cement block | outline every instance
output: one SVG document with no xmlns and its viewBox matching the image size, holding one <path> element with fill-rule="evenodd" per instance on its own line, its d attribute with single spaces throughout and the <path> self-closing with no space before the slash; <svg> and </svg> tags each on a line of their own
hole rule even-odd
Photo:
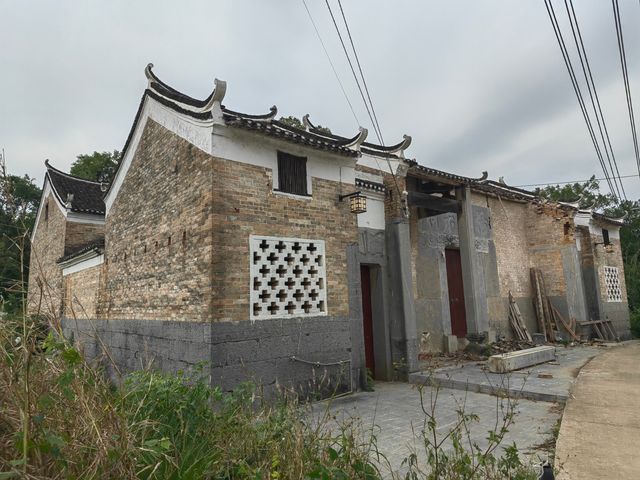
<svg viewBox="0 0 640 480">
<path fill-rule="evenodd" d="M 457 351 L 458 349 L 458 340 L 457 336 L 453 335 L 444 335 L 443 337 L 443 341 L 444 343 L 443 348 L 445 353 L 453 353 Z"/>
<path fill-rule="evenodd" d="M 497 338 L 496 330 L 494 329 L 489 329 L 488 331 L 484 332 L 486 338 L 485 342 L 489 344 L 494 343 L 496 342 Z"/>
<path fill-rule="evenodd" d="M 551 361 L 555 359 L 555 347 L 551 346 L 542 346 L 498 355 L 491 356 L 488 361 L 489 370 L 493 373 L 504 373 Z"/>
</svg>

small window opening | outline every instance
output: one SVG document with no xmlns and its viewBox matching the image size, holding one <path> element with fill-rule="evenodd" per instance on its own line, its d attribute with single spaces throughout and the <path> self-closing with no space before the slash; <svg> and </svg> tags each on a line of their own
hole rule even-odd
<svg viewBox="0 0 640 480">
<path fill-rule="evenodd" d="M 307 171 L 306 166 L 307 158 L 301 157 L 278 151 L 278 191 L 298 195 L 308 196 L 307 183 Z"/>
<path fill-rule="evenodd" d="M 124 252 L 124 261 L 128 260 L 127 259 L 127 254 L 128 253 Z"/>
<path fill-rule="evenodd" d="M 172 240 L 171 236 L 168 236 L 167 245 L 170 246 L 172 242 Z"/>
<path fill-rule="evenodd" d="M 607 246 L 611 244 L 609 235 L 609 231 L 606 229 L 602 229 L 603 242 L 605 246 Z"/>
<path fill-rule="evenodd" d="M 187 235 L 186 229 L 184 232 L 183 230 L 182 237 L 182 244 L 185 245 L 186 245 Z"/>
<path fill-rule="evenodd" d="M 155 241 L 155 249 L 158 250 L 159 246 L 158 241 Z"/>
<path fill-rule="evenodd" d="M 147 248 L 146 244 L 144 244 L 143 249 L 143 253 L 147 253 Z"/>
<path fill-rule="evenodd" d="M 565 222 L 564 225 L 564 235 L 567 236 L 569 235 L 570 231 L 570 226 L 569 222 Z"/>
<path fill-rule="evenodd" d="M 49 216 L 49 202 L 47 201 L 45 205 L 45 221 L 48 222 Z"/>
</svg>

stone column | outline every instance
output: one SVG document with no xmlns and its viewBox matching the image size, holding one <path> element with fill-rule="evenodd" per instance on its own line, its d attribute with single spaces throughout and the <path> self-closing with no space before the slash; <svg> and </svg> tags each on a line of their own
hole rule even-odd
<svg viewBox="0 0 640 480">
<path fill-rule="evenodd" d="M 412 282 L 411 247 L 409 222 L 405 219 L 397 219 L 386 222 L 387 245 L 390 285 L 390 334 L 392 346 L 392 361 L 397 365 L 402 365 L 401 374 L 416 371 L 418 367 L 418 344 Z"/>
<path fill-rule="evenodd" d="M 471 200 L 471 192 L 469 186 L 456 188 L 456 198 L 461 201 L 462 210 L 458 218 L 460 249 L 462 267 L 467 327 L 468 333 L 473 334 L 488 332 L 489 328 L 487 302 L 483 268 L 476 253 L 476 235 L 474 225 L 473 206 Z"/>
</svg>

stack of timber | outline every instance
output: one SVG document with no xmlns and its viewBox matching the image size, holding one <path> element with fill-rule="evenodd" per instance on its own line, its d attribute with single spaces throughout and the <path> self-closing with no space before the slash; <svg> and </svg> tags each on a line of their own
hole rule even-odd
<svg viewBox="0 0 640 480">
<path fill-rule="evenodd" d="M 613 328 L 611 320 L 607 319 L 605 320 L 600 320 L 584 322 L 579 323 L 582 326 L 592 326 L 594 331 L 597 336 L 597 340 L 608 341 L 608 340 L 613 341 L 620 342 L 620 337 L 618 336 Z"/>
<path fill-rule="evenodd" d="M 531 277 L 534 296 L 533 300 L 539 327 L 541 332 L 549 342 L 554 342 L 560 339 L 559 325 L 561 325 L 567 332 L 572 341 L 579 341 L 579 337 L 576 333 L 576 328 L 577 324 L 574 318 L 566 320 L 552 304 L 546 294 L 546 290 L 541 270 L 536 268 L 531 268 Z"/>
<path fill-rule="evenodd" d="M 512 328 L 518 340 L 526 341 L 530 343 L 533 341 L 531 336 L 526 326 L 523 321 L 522 315 L 512 295 L 511 291 L 509 291 L 509 320 Z"/>
</svg>

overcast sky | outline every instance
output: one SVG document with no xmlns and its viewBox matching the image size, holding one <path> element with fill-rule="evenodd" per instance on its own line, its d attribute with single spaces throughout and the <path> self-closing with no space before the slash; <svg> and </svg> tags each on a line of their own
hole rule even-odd
<svg viewBox="0 0 640 480">
<path fill-rule="evenodd" d="M 77 154 L 122 148 L 146 84 L 143 69 L 151 61 L 159 77 L 179 90 L 200 99 L 210 94 L 215 76 L 228 82 L 225 106 L 249 113 L 264 113 L 275 103 L 281 115 L 311 115 L 311 120 L 350 137 L 358 128 L 314 31 L 301 0 L 170 1 L 0 1 L 0 147 L 4 148 L 11 173 L 27 173 L 42 182 L 44 159 L 67 171 Z M 397 143 L 405 132 L 414 138 L 406 154 L 422 164 L 470 176 L 479 176 L 484 169 L 514 185 L 580 179 L 602 175 L 542 0 L 396 1 L 342 0 L 386 142 Z M 637 173 L 619 61 L 611 3 L 604 0 L 574 0 L 576 9 L 621 175 Z M 306 0 L 361 124 L 372 130 L 323 0 Z M 640 3 L 636 0 L 620 0 L 631 88 L 640 125 Z M 554 0 L 567 42 L 572 41 L 563 4 Z M 640 198 L 640 178 L 624 180 L 628 196 Z M 336 15 L 339 11 L 336 0 L 331 0 Z"/>
</svg>

